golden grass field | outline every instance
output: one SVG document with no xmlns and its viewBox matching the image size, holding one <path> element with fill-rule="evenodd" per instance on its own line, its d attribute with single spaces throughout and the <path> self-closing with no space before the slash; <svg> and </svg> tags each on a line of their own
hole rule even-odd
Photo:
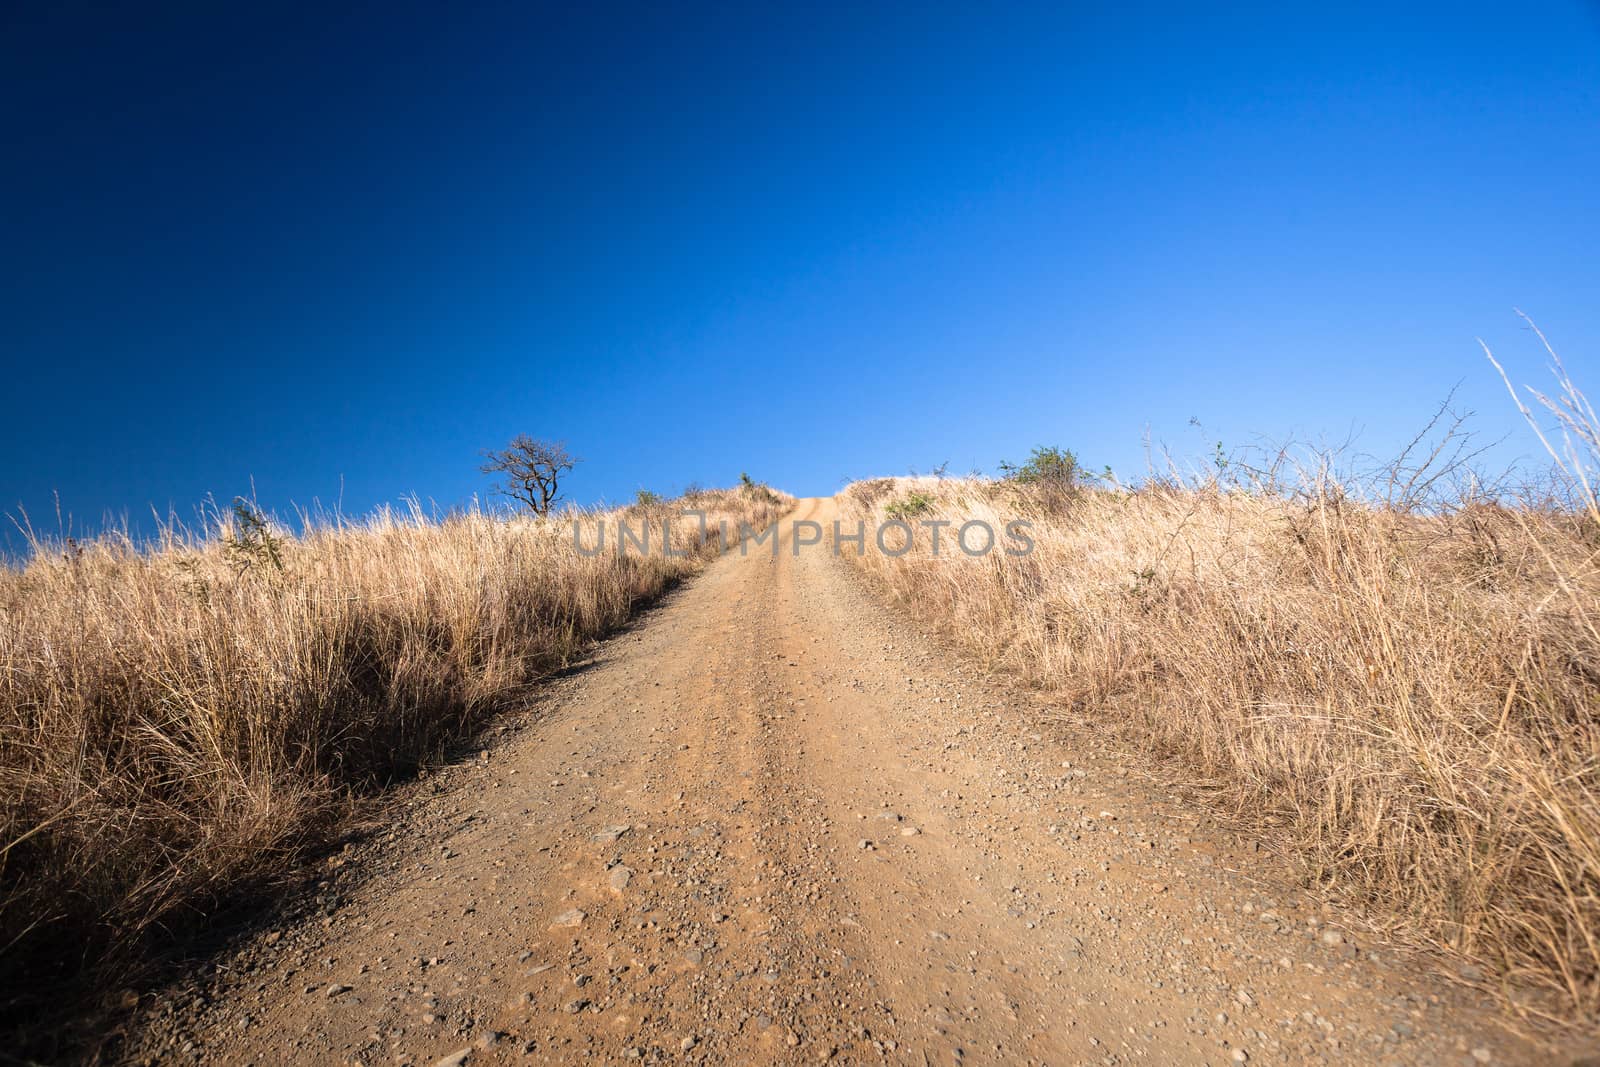
<svg viewBox="0 0 1600 1067">
<path fill-rule="evenodd" d="M 170 530 L 157 547 L 141 549 L 114 533 L 84 543 L 36 541 L 26 565 L 0 570 L 0 956 L 0 986 L 26 996 L 90 972 L 113 974 L 139 961 L 147 934 L 160 938 L 203 917 L 237 889 L 273 879 L 325 836 L 354 797 L 418 768 L 575 655 L 718 551 L 690 522 L 673 523 L 673 547 L 686 558 L 609 551 L 587 558 L 573 550 L 571 522 L 474 512 L 438 519 L 384 512 L 364 522 L 315 525 L 296 536 L 226 519 L 200 535 Z M 762 487 L 698 493 L 682 505 L 706 509 L 709 520 L 765 526 L 790 502 Z M 586 532 L 598 521 L 646 518 L 637 510 L 586 514 Z"/>
<path fill-rule="evenodd" d="M 1000 530 L 1014 517 L 1033 521 L 1029 555 L 932 553 L 926 534 L 901 558 L 868 549 L 856 559 L 900 598 L 1002 670 L 1018 672 L 1084 720 L 1179 763 L 1188 778 L 1258 825 L 1269 824 L 1307 882 L 1377 907 L 1376 912 L 1509 978 L 1550 992 L 1539 1011 L 1593 1017 L 1600 1008 L 1600 520 L 1589 502 L 1566 508 L 1458 501 L 1454 507 L 1398 508 L 1362 499 L 1315 473 L 1296 483 L 1255 489 L 1217 477 L 1157 480 L 1136 491 L 1107 486 L 1062 492 L 1012 481 L 887 479 L 855 483 L 843 495 L 850 515 L 873 526 L 896 514 L 955 524 L 978 517 Z"/>
<path fill-rule="evenodd" d="M 1437 478 L 1438 450 L 1377 480 L 1335 476 L 1326 461 L 1151 477 L 1136 488 L 1094 480 L 880 479 L 854 483 L 840 495 L 846 515 L 865 524 L 1029 520 L 1030 554 L 941 554 L 921 535 L 901 557 L 865 549 L 854 558 L 892 593 L 989 662 L 1045 690 L 1073 715 L 1156 755 L 1280 846 L 1306 883 L 1367 907 L 1369 914 L 1505 979 L 1507 996 L 1524 1011 L 1570 1020 L 1600 1017 L 1600 508 L 1593 485 L 1600 421 L 1567 380 L 1549 408 L 1562 432 L 1544 492 L 1521 496 Z M 36 539 L 27 562 L 0 571 L 0 986 L 28 997 L 53 984 L 121 973 L 243 891 L 271 884 L 335 831 L 354 800 L 424 766 L 720 550 L 690 523 L 674 523 L 674 547 L 685 554 L 573 552 L 571 523 L 474 511 L 438 519 L 385 511 L 364 522 L 307 523 L 299 534 L 225 515 L 199 534 L 171 529 L 152 547 L 113 533 L 84 542 Z M 592 521 L 706 509 L 710 523 L 766 527 L 793 500 L 750 485 L 598 515 Z"/>
</svg>

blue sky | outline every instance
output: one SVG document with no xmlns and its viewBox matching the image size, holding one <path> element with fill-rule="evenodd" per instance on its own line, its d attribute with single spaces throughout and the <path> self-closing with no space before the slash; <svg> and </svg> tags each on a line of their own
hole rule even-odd
<svg viewBox="0 0 1600 1067">
<path fill-rule="evenodd" d="M 1143 432 L 1186 454 L 1271 436 L 1346 437 L 1379 454 L 1405 440 L 1453 384 L 1491 432 L 1515 431 L 1514 413 L 1473 340 L 1482 335 L 1524 380 L 1541 381 L 1544 363 L 1512 308 L 1533 314 L 1579 376 L 1600 392 L 1600 11 L 1583 4 L 1269 5 L 1212 16 L 1193 4 L 1085 6 L 701 8 L 375 7 L 367 12 L 211 4 L 109 14 L 66 6 L 0 15 L 0 130 L 8 147 L 0 235 L 0 509 L 50 515 L 54 491 L 78 524 L 254 491 L 273 508 L 320 499 L 354 513 L 411 493 L 449 505 L 484 489 L 475 454 L 520 432 L 565 439 L 586 460 L 570 483 L 581 502 L 753 475 L 800 494 L 832 493 L 844 478 L 934 467 L 988 468 L 1050 442 L 1132 475 L 1143 469 Z M 1522 434 L 1501 455 L 1532 451 Z"/>
</svg>

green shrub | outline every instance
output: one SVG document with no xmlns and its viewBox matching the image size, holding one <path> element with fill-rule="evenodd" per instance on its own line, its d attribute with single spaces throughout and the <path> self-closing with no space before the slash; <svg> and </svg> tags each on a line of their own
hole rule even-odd
<svg viewBox="0 0 1600 1067">
<path fill-rule="evenodd" d="M 934 502 L 932 497 L 920 491 L 911 491 L 903 498 L 892 502 L 885 506 L 885 514 L 894 519 L 907 520 L 923 514 L 932 509 Z"/>
<path fill-rule="evenodd" d="M 1038 446 L 1033 449 L 1027 462 L 1019 466 L 1002 461 L 999 466 L 1001 471 L 1008 479 L 1023 484 L 1036 484 L 1065 489 L 1076 488 L 1085 478 L 1085 474 L 1073 452 L 1053 446 Z"/>
</svg>

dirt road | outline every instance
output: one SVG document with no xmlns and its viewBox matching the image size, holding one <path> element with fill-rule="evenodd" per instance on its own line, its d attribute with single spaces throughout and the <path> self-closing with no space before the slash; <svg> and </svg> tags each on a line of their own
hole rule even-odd
<svg viewBox="0 0 1600 1067">
<path fill-rule="evenodd" d="M 1502 1028 L 1493 1007 L 1297 893 L 1278 859 L 1229 837 L 1088 726 L 1066 724 L 918 635 L 823 545 L 791 553 L 792 526 L 785 522 L 780 553 L 731 554 L 608 644 L 484 753 L 401 792 L 381 832 L 336 861 L 323 894 L 326 915 L 264 932 L 152 1012 L 137 1057 L 231 1063 L 470 1063 L 568 1061 L 1027 1063 L 1548 1063 L 1533 1043 Z M 831 522 L 833 502 L 810 500 L 793 517 Z"/>
</svg>

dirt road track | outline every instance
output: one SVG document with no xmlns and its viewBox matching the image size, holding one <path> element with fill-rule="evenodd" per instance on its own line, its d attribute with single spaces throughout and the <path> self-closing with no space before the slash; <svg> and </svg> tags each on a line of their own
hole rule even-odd
<svg viewBox="0 0 1600 1067">
<path fill-rule="evenodd" d="M 1062 724 L 917 635 L 823 545 L 794 554 L 786 521 L 779 552 L 732 553 L 610 643 L 483 756 L 401 792 L 386 831 L 354 850 L 330 876 L 327 918 L 264 932 L 152 1011 L 134 1058 L 232 1063 L 771 1062 L 1012 1063 L 1550 1063 L 1544 1051 L 1500 1025 L 1496 1009 L 1313 905 L 1284 879 L 1279 861 L 1235 841 L 1140 774 L 1090 727 Z M 809 500 L 793 516 L 831 523 L 833 501 Z"/>
</svg>

